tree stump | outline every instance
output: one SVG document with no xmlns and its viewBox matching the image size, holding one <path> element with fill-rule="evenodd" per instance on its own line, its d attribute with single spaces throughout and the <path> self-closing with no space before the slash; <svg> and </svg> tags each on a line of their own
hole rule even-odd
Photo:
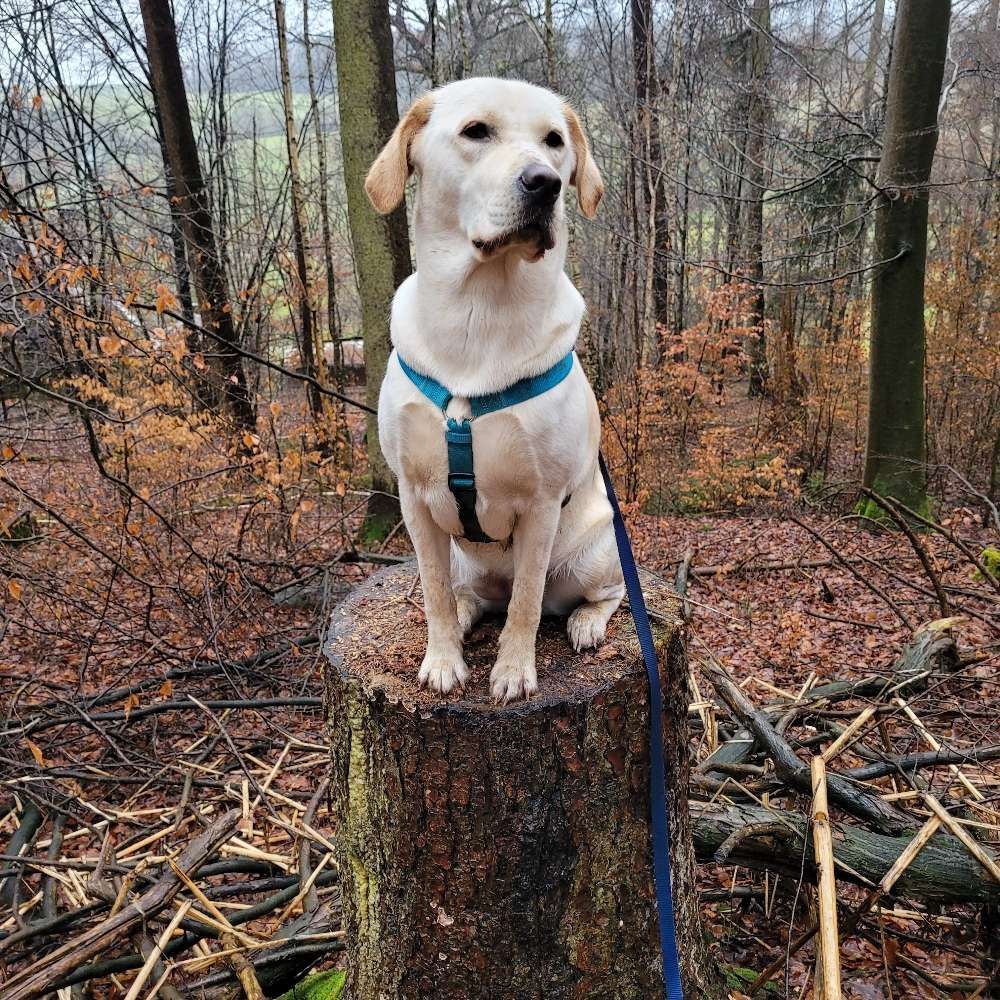
<svg viewBox="0 0 1000 1000">
<path fill-rule="evenodd" d="M 648 777 L 648 684 L 631 617 L 624 609 L 613 616 L 606 644 L 596 652 L 577 654 L 567 645 L 563 621 L 544 621 L 538 640 L 539 693 L 531 701 L 498 706 L 490 702 L 488 681 L 501 622 L 486 620 L 465 641 L 471 676 L 465 692 L 445 698 L 418 689 L 416 679 L 427 635 L 414 563 L 378 572 L 334 612 L 328 645 L 327 696 L 338 857 L 342 883 L 349 1000 L 585 1000 L 645 1000 L 664 995 L 650 848 Z M 643 581 L 651 607 L 662 621 L 657 638 L 666 707 L 664 723 L 673 839 L 673 881 L 686 990 L 717 995 L 700 928 L 687 805 L 687 671 L 680 627 L 674 623 L 672 590 L 648 577 Z"/>
</svg>

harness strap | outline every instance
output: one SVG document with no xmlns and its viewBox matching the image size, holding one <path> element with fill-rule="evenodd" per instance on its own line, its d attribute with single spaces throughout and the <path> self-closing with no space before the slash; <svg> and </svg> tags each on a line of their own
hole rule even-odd
<svg viewBox="0 0 1000 1000">
<path fill-rule="evenodd" d="M 421 393 L 446 415 L 445 435 L 449 465 L 448 485 L 456 501 L 464 538 L 472 542 L 485 543 L 496 541 L 482 531 L 476 511 L 477 492 L 474 469 L 472 420 L 531 399 L 552 389 L 567 377 L 573 366 L 574 355 L 571 351 L 545 372 L 521 380 L 499 392 L 469 398 L 471 419 L 458 420 L 447 417 L 446 410 L 453 397 L 451 391 L 431 377 L 415 371 L 396 350 L 396 357 L 402 370 Z"/>
<path fill-rule="evenodd" d="M 665 787 L 665 768 L 662 726 L 662 696 L 658 663 L 652 631 L 630 542 L 607 466 L 602 453 L 599 457 L 600 468 L 613 514 L 614 530 L 629 603 L 646 669 L 650 695 L 650 728 L 649 737 L 651 828 L 654 876 L 664 983 L 666 1000 L 683 1000 L 670 871 L 669 813 Z"/>
<path fill-rule="evenodd" d="M 448 485 L 456 500 L 464 537 L 471 542 L 486 543 L 493 540 L 482 531 L 476 512 L 477 493 L 475 483 L 471 425 L 468 420 L 459 421 L 449 418 L 445 434 L 447 445 L 449 471 Z"/>
</svg>

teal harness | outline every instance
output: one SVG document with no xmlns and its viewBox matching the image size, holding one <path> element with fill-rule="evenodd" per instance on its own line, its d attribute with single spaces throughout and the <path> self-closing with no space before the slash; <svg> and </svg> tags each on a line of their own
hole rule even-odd
<svg viewBox="0 0 1000 1000">
<path fill-rule="evenodd" d="M 448 485 L 456 501 L 465 540 L 484 544 L 495 541 L 482 531 L 476 511 L 477 490 L 474 469 L 473 440 L 471 420 L 510 407 L 538 396 L 555 387 L 567 377 L 573 367 L 574 355 L 572 351 L 545 372 L 519 381 L 499 392 L 469 398 L 472 419 L 455 420 L 447 417 L 445 412 L 454 395 L 447 388 L 432 378 L 417 372 L 406 363 L 397 351 L 396 356 L 402 370 L 421 393 L 445 414 L 447 422 L 445 432 L 448 457 Z"/>
</svg>

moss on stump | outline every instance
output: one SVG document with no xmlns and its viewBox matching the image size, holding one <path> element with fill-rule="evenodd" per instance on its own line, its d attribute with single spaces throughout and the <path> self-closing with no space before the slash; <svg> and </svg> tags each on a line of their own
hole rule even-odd
<svg viewBox="0 0 1000 1000">
<path fill-rule="evenodd" d="M 538 645 L 539 695 L 530 701 L 499 707 L 488 700 L 488 680 L 500 623 L 482 622 L 465 643 L 471 678 L 465 692 L 445 699 L 416 688 L 426 629 L 412 564 L 377 573 L 335 612 L 328 646 L 327 690 L 338 857 L 342 877 L 348 977 L 345 997 L 368 1000 L 544 1000 L 646 1000 L 663 994 L 649 839 L 647 683 L 631 617 L 622 610 L 611 621 L 606 645 L 594 653 L 573 654 L 565 639 L 562 621 L 543 622 Z M 671 783 L 674 886 L 687 991 L 716 992 L 700 929 L 686 803 L 686 670 L 680 628 L 668 624 L 657 635 L 665 695 L 667 759 Z M 645 580 L 651 605 L 668 617 L 674 604 L 664 586 Z"/>
</svg>

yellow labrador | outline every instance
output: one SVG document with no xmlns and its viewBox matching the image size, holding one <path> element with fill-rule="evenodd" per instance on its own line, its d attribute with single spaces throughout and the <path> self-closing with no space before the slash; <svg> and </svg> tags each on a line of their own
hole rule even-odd
<svg viewBox="0 0 1000 1000">
<path fill-rule="evenodd" d="M 390 333 L 394 347 L 379 398 L 380 445 L 399 482 L 402 510 L 417 556 L 428 622 L 428 643 L 418 680 L 445 694 L 468 679 L 461 640 L 485 610 L 508 609 L 490 685 L 494 699 L 505 701 L 536 692 L 535 641 L 541 613 L 569 614 L 568 635 L 576 650 L 598 645 L 625 592 L 608 502 L 598 468 L 599 418 L 595 397 L 577 359 L 565 379 L 544 394 L 474 419 L 475 514 L 490 544 L 467 541 L 450 484 L 443 415 L 406 374 L 400 360 L 452 393 L 446 416 L 461 419 L 470 415 L 470 401 L 551 369 L 573 349 L 584 312 L 584 301 L 563 271 L 568 237 L 561 191 L 574 184 L 582 212 L 592 218 L 604 188 L 576 113 L 554 93 L 522 82 L 483 78 L 452 83 L 416 100 L 370 169 L 365 186 L 375 208 L 384 214 L 399 205 L 410 173 L 418 178 L 414 219 L 416 270 L 395 292 Z"/>
</svg>

